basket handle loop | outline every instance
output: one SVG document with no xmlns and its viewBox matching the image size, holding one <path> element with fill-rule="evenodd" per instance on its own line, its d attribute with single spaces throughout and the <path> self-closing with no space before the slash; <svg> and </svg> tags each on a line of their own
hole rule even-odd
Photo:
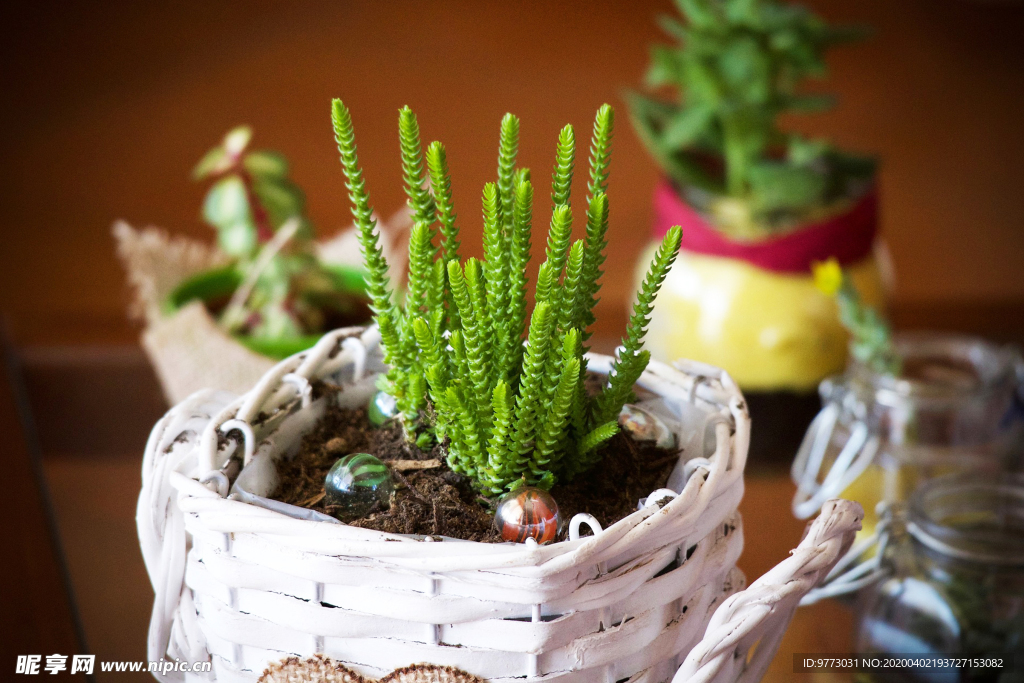
<svg viewBox="0 0 1024 683">
<path fill-rule="evenodd" d="M 296 373 L 288 373 L 282 377 L 282 382 L 291 384 L 301 396 L 301 407 L 306 409 L 312 401 L 312 386 L 308 379 Z"/>
<path fill-rule="evenodd" d="M 855 541 L 851 548 L 836 564 L 819 585 L 808 592 L 800 601 L 799 606 L 807 606 L 824 599 L 838 597 L 856 592 L 892 574 L 892 567 L 887 556 L 887 550 L 894 533 L 894 524 L 902 524 L 900 511 L 888 506 L 883 501 L 877 505 L 878 524 L 870 535 Z"/>
<path fill-rule="evenodd" d="M 244 420 L 238 419 L 233 419 L 225 421 L 218 430 L 225 435 L 234 429 L 242 432 L 244 439 L 244 449 L 243 466 L 248 465 L 251 460 L 255 450 L 255 434 L 250 424 Z"/>
<path fill-rule="evenodd" d="M 713 681 L 737 681 L 751 683 L 760 680 L 775 653 L 799 601 L 826 576 L 850 547 L 864 515 L 859 504 L 842 500 L 832 500 L 823 505 L 821 515 L 810 526 L 804 538 L 788 557 L 746 588 L 726 598 L 713 614 L 701 641 L 692 648 L 671 683 L 709 683 Z"/>
<path fill-rule="evenodd" d="M 367 355 L 367 349 L 359 337 L 348 337 L 341 341 L 342 348 L 348 351 L 352 354 L 354 364 L 353 373 L 353 381 L 360 381 L 364 376 L 366 368 Z"/>
<path fill-rule="evenodd" d="M 595 536 L 599 535 L 603 531 L 603 527 L 595 517 L 586 513 L 579 513 L 574 515 L 570 522 L 569 533 L 569 541 L 577 541 L 580 537 L 580 529 L 581 525 L 586 524 Z"/>
</svg>

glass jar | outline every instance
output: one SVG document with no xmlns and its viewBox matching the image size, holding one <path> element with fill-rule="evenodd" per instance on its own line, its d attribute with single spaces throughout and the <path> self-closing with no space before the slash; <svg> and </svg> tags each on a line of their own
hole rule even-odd
<svg viewBox="0 0 1024 683">
<path fill-rule="evenodd" d="M 897 335 L 896 348 L 904 360 L 900 377 L 875 372 L 855 361 L 842 376 L 822 382 L 820 391 L 824 407 L 812 423 L 794 461 L 793 477 L 798 486 L 793 512 L 800 518 L 812 517 L 827 498 L 842 497 L 861 503 L 866 513 L 861 538 L 871 533 L 877 523 L 876 508 L 879 502 L 890 504 L 904 501 L 923 480 L 960 471 L 983 472 L 1014 471 L 1020 469 L 1024 440 L 1024 412 L 1020 396 L 1024 367 L 1017 351 L 974 338 L 931 333 Z"/>
<path fill-rule="evenodd" d="M 914 493 L 904 513 L 898 514 L 886 561 L 894 574 L 863 594 L 856 624 L 857 649 L 860 654 L 882 656 L 942 656 L 1001 661 L 1001 665 L 938 666 L 874 670 L 868 679 L 880 683 L 918 681 L 936 682 L 991 681 L 1002 683 L 1024 680 L 1024 475 L 963 474 L 931 479 Z"/>
</svg>

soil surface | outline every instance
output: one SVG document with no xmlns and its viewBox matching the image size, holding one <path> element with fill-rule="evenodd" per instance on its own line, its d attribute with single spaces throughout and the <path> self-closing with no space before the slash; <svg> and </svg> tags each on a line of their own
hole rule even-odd
<svg viewBox="0 0 1024 683">
<path fill-rule="evenodd" d="M 494 501 L 477 494 L 467 478 L 450 470 L 445 461 L 445 445 L 436 445 L 427 453 L 407 442 L 397 421 L 391 421 L 377 429 L 369 423 L 364 409 L 350 409 L 331 406 L 314 430 L 303 439 L 300 451 L 293 460 L 278 463 L 281 484 L 271 497 L 279 501 L 331 514 L 324 502 L 324 480 L 329 469 L 339 458 L 352 453 L 363 452 L 373 454 L 389 465 L 396 489 L 390 508 L 376 509 L 350 525 L 394 533 L 434 535 L 484 542 L 503 542 L 493 523 Z M 551 491 L 565 522 L 581 511 L 597 518 L 605 528 L 636 510 L 638 500 L 664 485 L 678 457 L 678 452 L 657 448 L 652 442 L 639 442 L 622 432 L 602 447 L 603 459 L 598 465 L 570 482 L 556 485 Z"/>
<path fill-rule="evenodd" d="M 317 330 L 307 330 L 308 334 L 324 333 L 329 331 L 368 323 L 372 317 L 372 312 L 366 299 L 346 292 L 331 292 L 312 302 L 319 307 L 319 311 L 322 321 Z M 231 294 L 201 300 L 205 307 L 212 317 L 218 319 L 230 302 Z M 243 333 L 249 334 L 250 330 L 246 328 Z"/>
</svg>

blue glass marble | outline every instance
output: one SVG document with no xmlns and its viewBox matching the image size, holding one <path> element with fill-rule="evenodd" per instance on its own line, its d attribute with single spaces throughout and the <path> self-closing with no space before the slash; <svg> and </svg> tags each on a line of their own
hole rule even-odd
<svg viewBox="0 0 1024 683">
<path fill-rule="evenodd" d="M 368 405 L 367 412 L 368 418 L 371 424 L 378 427 L 383 425 L 386 421 L 399 415 L 396 399 L 392 396 L 381 390 L 373 395 Z"/>
</svg>

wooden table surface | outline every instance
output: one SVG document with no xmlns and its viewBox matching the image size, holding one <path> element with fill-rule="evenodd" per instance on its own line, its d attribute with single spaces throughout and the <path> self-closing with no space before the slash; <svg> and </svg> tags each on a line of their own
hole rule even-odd
<svg viewBox="0 0 1024 683">
<path fill-rule="evenodd" d="M 19 368 L 13 363 L 0 326 L 0 432 L 3 436 L 0 451 L 4 459 L 4 495 L 0 496 L 0 514 L 5 521 L 5 551 L 0 574 L 0 635 L 0 666 L 9 676 L 19 655 L 73 654 L 82 653 L 84 648 L 68 586 L 68 577 L 43 476 L 42 464 L 31 434 L 24 431 L 21 419 L 25 417 L 24 395 L 18 382 Z"/>
</svg>

